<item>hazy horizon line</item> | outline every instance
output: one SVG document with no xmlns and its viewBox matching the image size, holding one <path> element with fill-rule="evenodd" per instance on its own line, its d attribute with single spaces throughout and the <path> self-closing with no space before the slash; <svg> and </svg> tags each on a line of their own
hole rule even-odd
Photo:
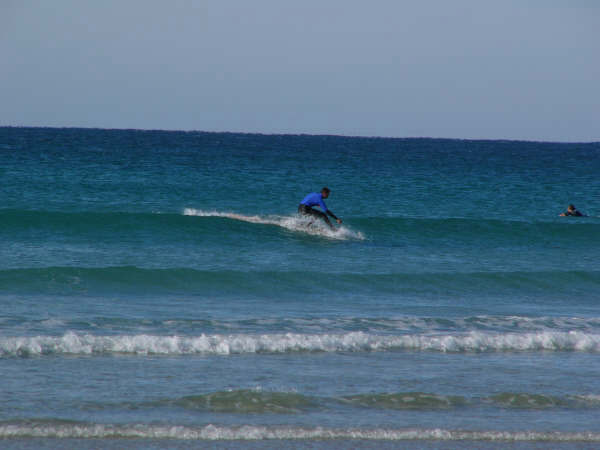
<svg viewBox="0 0 600 450">
<path fill-rule="evenodd" d="M 73 130 L 89 130 L 122 131 L 159 132 L 188 133 L 221 134 L 234 134 L 268 136 L 301 136 L 324 137 L 352 138 L 361 139 L 379 139 L 400 140 L 419 139 L 426 140 L 471 141 L 506 142 L 543 143 L 554 144 L 600 144 L 600 139 L 587 141 L 583 140 L 572 141 L 516 138 L 486 138 L 464 137 L 424 136 L 402 136 L 358 134 L 317 133 L 305 132 L 272 132 L 217 130 L 163 128 L 106 127 L 96 126 L 55 126 L 33 125 L 4 125 L 0 124 L 0 128 L 38 129 Z"/>
</svg>

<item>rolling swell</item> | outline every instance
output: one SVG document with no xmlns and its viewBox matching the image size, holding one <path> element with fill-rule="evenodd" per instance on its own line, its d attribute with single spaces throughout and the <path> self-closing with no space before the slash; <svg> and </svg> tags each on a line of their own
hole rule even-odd
<svg viewBox="0 0 600 450">
<path fill-rule="evenodd" d="M 388 238 L 417 239 L 428 239 L 452 241 L 462 244 L 466 241 L 477 242 L 484 245 L 491 241 L 496 245 L 499 241 L 508 244 L 539 244 L 568 242 L 570 246 L 578 243 L 593 244 L 600 244 L 600 222 L 593 218 L 583 218 L 579 221 L 569 221 L 564 218 L 544 219 L 537 221 L 532 221 L 468 218 L 420 218 L 398 217 L 376 217 L 364 218 L 360 217 L 350 219 L 355 227 L 374 239 Z"/>
<path fill-rule="evenodd" d="M 567 409 L 584 409 L 595 410 L 600 409 L 600 395 L 566 395 L 562 396 L 522 392 L 517 393 L 507 392 L 485 396 L 468 397 L 461 395 L 449 395 L 430 392 L 411 391 L 407 392 L 391 392 L 359 393 L 332 397 L 309 395 L 286 391 L 273 391 L 256 388 L 254 389 L 236 389 L 190 395 L 174 398 L 165 398 L 153 401 L 108 403 L 98 402 L 84 402 L 84 407 L 101 410 L 120 409 L 133 409 L 178 408 L 195 411 L 236 414 L 296 414 L 313 410 L 323 410 L 337 408 L 343 408 L 349 411 L 357 409 L 432 411 L 485 407 L 491 408 L 530 410 Z"/>
<path fill-rule="evenodd" d="M 181 407 L 187 409 L 226 413 L 282 413 L 287 414 L 298 413 L 304 410 L 317 405 L 317 399 L 291 392 L 276 392 L 256 390 L 240 389 L 242 390 L 223 391 L 212 393 L 182 397 L 173 401 L 169 400 L 160 402 L 151 406 L 165 405 Z"/>
<path fill-rule="evenodd" d="M 256 295 L 269 297 L 300 293 L 305 294 L 327 290 L 338 295 L 352 295 L 357 293 L 391 295 L 473 293 L 492 294 L 500 291 L 504 292 L 549 294 L 566 291 L 584 294 L 600 290 L 600 271 L 564 271 L 437 273 L 389 273 L 385 274 L 353 273 L 326 273 L 319 271 L 265 271 L 199 270 L 183 268 L 163 269 L 149 269 L 130 266 L 111 267 L 65 267 L 31 268 L 0 270 L 0 290 L 5 293 L 76 294 L 102 292 L 140 293 L 149 294 L 173 293 L 227 295 L 235 294 Z M 307 279 L 313 280 L 310 285 L 305 284 Z"/>
<path fill-rule="evenodd" d="M 0 213 L 0 220 L 4 229 L 9 231 L 16 232 L 30 229 L 45 230 L 53 232 L 74 232 L 83 234 L 102 231 L 110 233 L 115 231 L 124 232 L 133 232 L 142 228 L 147 228 L 156 232 L 172 231 L 182 228 L 187 228 L 191 222 L 180 214 L 166 213 L 140 213 L 120 211 L 97 212 L 89 211 L 68 212 L 58 211 L 25 210 L 11 209 L 2 209 Z"/>
<path fill-rule="evenodd" d="M 10 209 L 0 209 L 0 221 L 3 230 L 12 233 L 19 233 L 30 230 L 84 234 L 138 233 L 142 230 L 160 235 L 182 232 L 210 233 L 218 235 L 228 231 L 242 231 L 255 232 L 265 225 L 279 225 L 294 231 L 294 224 L 287 223 L 296 216 L 247 216 L 230 212 L 204 211 L 187 208 L 180 213 L 174 212 L 155 213 L 118 211 L 95 212 L 91 211 L 70 212 Z M 345 223 L 349 223 L 356 232 L 349 237 L 367 238 L 373 241 L 407 239 L 438 239 L 463 241 L 496 240 L 517 243 L 569 242 L 573 245 L 584 241 L 587 245 L 600 243 L 600 222 L 595 218 L 579 218 L 573 221 L 568 218 L 532 221 L 468 218 L 355 217 L 345 217 Z"/>
</svg>

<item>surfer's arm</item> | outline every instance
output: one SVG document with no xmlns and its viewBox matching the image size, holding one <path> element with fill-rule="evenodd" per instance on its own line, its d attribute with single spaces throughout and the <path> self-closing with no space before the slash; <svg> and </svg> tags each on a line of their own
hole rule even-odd
<svg viewBox="0 0 600 450">
<path fill-rule="evenodd" d="M 324 202 L 322 198 L 320 198 L 319 205 L 327 215 L 328 215 L 334 219 L 340 224 L 342 223 L 342 220 L 340 219 L 331 212 L 327 207 Z"/>
<path fill-rule="evenodd" d="M 342 220 L 338 218 L 338 217 L 334 215 L 334 213 L 329 210 L 326 210 L 326 213 L 331 217 L 334 219 L 340 224 L 342 223 Z"/>
</svg>

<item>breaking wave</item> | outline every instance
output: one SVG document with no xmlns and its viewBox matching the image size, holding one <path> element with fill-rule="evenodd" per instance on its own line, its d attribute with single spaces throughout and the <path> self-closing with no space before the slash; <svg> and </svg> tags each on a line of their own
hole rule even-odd
<svg viewBox="0 0 600 450">
<path fill-rule="evenodd" d="M 320 221 L 312 221 L 299 215 L 287 216 L 261 216 L 257 215 L 251 216 L 236 213 L 212 211 L 206 211 L 189 208 L 185 208 L 183 214 L 187 216 L 210 217 L 219 217 L 251 223 L 255 224 L 270 225 L 278 226 L 294 232 L 300 232 L 335 239 L 345 240 L 349 239 L 364 240 L 365 238 L 363 234 L 352 230 L 346 226 L 342 226 L 332 229 Z"/>
<path fill-rule="evenodd" d="M 21 357 L 51 355 L 102 355 L 106 354 L 159 355 L 221 355 L 244 354 L 275 354 L 305 352 L 361 352 L 384 351 L 426 351 L 448 353 L 513 352 L 563 351 L 600 353 L 600 335 L 578 331 L 558 332 L 545 331 L 534 333 L 500 333 L 474 332 L 458 335 L 452 334 L 432 335 L 414 334 L 389 336 L 357 332 L 338 334 L 299 334 L 295 333 L 275 334 L 216 334 L 191 337 L 187 336 L 128 335 L 102 336 L 69 332 L 61 336 L 7 337 L 0 338 L 0 357 Z"/>
<path fill-rule="evenodd" d="M 92 439 L 122 438 L 204 440 L 212 441 L 223 440 L 272 440 L 349 439 L 394 441 L 399 440 L 484 441 L 497 441 L 530 442 L 534 441 L 557 442 L 600 442 L 600 433 L 596 432 L 523 431 L 467 431 L 436 428 L 432 429 L 341 428 L 278 426 L 221 426 L 212 424 L 195 427 L 191 426 L 136 424 L 130 425 L 73 423 L 45 421 L 34 422 L 30 421 L 24 423 L 0 423 L 0 438 L 69 438 Z"/>
</svg>

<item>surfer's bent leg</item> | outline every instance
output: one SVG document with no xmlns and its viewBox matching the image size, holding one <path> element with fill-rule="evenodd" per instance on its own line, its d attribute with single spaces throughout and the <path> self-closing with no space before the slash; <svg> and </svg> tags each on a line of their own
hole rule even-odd
<svg viewBox="0 0 600 450">
<path fill-rule="evenodd" d="M 333 228 L 333 227 L 326 214 L 320 211 L 314 209 L 309 206 L 302 204 L 300 204 L 298 208 L 298 212 L 303 215 L 313 216 L 314 217 L 322 219 L 326 222 L 329 227 Z"/>
</svg>

